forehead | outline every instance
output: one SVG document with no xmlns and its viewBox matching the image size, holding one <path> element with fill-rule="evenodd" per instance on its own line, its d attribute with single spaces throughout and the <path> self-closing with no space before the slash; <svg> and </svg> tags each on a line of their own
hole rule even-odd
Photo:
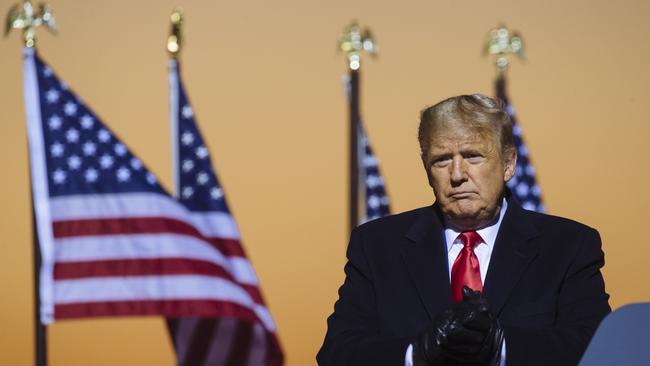
<svg viewBox="0 0 650 366">
<path fill-rule="evenodd" d="M 429 139 L 429 145 L 430 149 L 445 149 L 455 147 L 461 147 L 470 146 L 478 148 L 481 147 L 490 148 L 497 145 L 496 132 L 489 126 L 471 125 L 446 123 L 444 124 L 439 124 L 430 130 Z"/>
</svg>

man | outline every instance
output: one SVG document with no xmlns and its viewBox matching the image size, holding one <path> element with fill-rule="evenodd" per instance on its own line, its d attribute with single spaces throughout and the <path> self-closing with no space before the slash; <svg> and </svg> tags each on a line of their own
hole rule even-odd
<svg viewBox="0 0 650 366">
<path fill-rule="evenodd" d="M 512 123 L 498 102 L 486 96 L 475 94 L 450 98 L 422 111 L 419 129 L 419 139 L 423 163 L 436 200 L 434 205 L 369 222 L 353 230 L 347 252 L 346 277 L 333 313 L 328 319 L 328 331 L 317 359 L 320 366 L 398 365 L 576 365 L 600 321 L 610 310 L 600 269 L 604 264 L 599 235 L 594 229 L 570 220 L 523 210 L 511 197 L 504 184 L 513 176 L 517 158 L 512 135 Z"/>
</svg>

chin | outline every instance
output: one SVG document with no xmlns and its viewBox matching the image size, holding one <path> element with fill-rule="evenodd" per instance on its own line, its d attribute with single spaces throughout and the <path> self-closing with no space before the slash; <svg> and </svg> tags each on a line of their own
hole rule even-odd
<svg viewBox="0 0 650 366">
<path fill-rule="evenodd" d="M 470 200 L 463 200 L 463 201 L 455 203 L 452 207 L 450 211 L 452 212 L 454 216 L 465 219 L 466 218 L 475 218 L 481 215 L 482 209 L 476 203 Z"/>
<path fill-rule="evenodd" d="M 479 207 L 475 207 L 472 205 L 465 205 L 461 206 L 455 205 L 455 206 L 442 210 L 444 215 L 456 226 L 462 229 L 470 230 L 479 227 L 484 220 L 483 219 L 484 212 Z"/>
</svg>

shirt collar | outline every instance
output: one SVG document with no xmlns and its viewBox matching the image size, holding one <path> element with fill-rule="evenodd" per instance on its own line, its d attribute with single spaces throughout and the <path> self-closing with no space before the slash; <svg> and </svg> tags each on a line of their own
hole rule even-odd
<svg viewBox="0 0 650 366">
<path fill-rule="evenodd" d="M 508 206 L 506 199 L 504 197 L 500 211 L 498 220 L 493 224 L 486 227 L 480 229 L 475 231 L 481 236 L 485 244 L 491 247 L 494 245 L 499 228 Z M 461 233 L 451 228 L 447 227 L 445 229 L 445 235 L 447 247 L 448 251 L 450 251 L 453 245 L 460 234 Z"/>
</svg>

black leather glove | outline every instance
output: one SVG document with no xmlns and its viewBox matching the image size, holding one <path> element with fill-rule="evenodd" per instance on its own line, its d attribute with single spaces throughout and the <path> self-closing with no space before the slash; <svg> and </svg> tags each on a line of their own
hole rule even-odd
<svg viewBox="0 0 650 366">
<path fill-rule="evenodd" d="M 487 302 L 480 297 L 480 292 L 463 287 L 463 301 L 452 305 L 438 314 L 432 325 L 422 333 L 414 343 L 413 359 L 415 366 L 425 365 L 440 366 L 470 365 L 475 366 L 489 366 L 498 365 L 503 341 L 503 332 L 496 318 L 489 310 Z"/>
</svg>

